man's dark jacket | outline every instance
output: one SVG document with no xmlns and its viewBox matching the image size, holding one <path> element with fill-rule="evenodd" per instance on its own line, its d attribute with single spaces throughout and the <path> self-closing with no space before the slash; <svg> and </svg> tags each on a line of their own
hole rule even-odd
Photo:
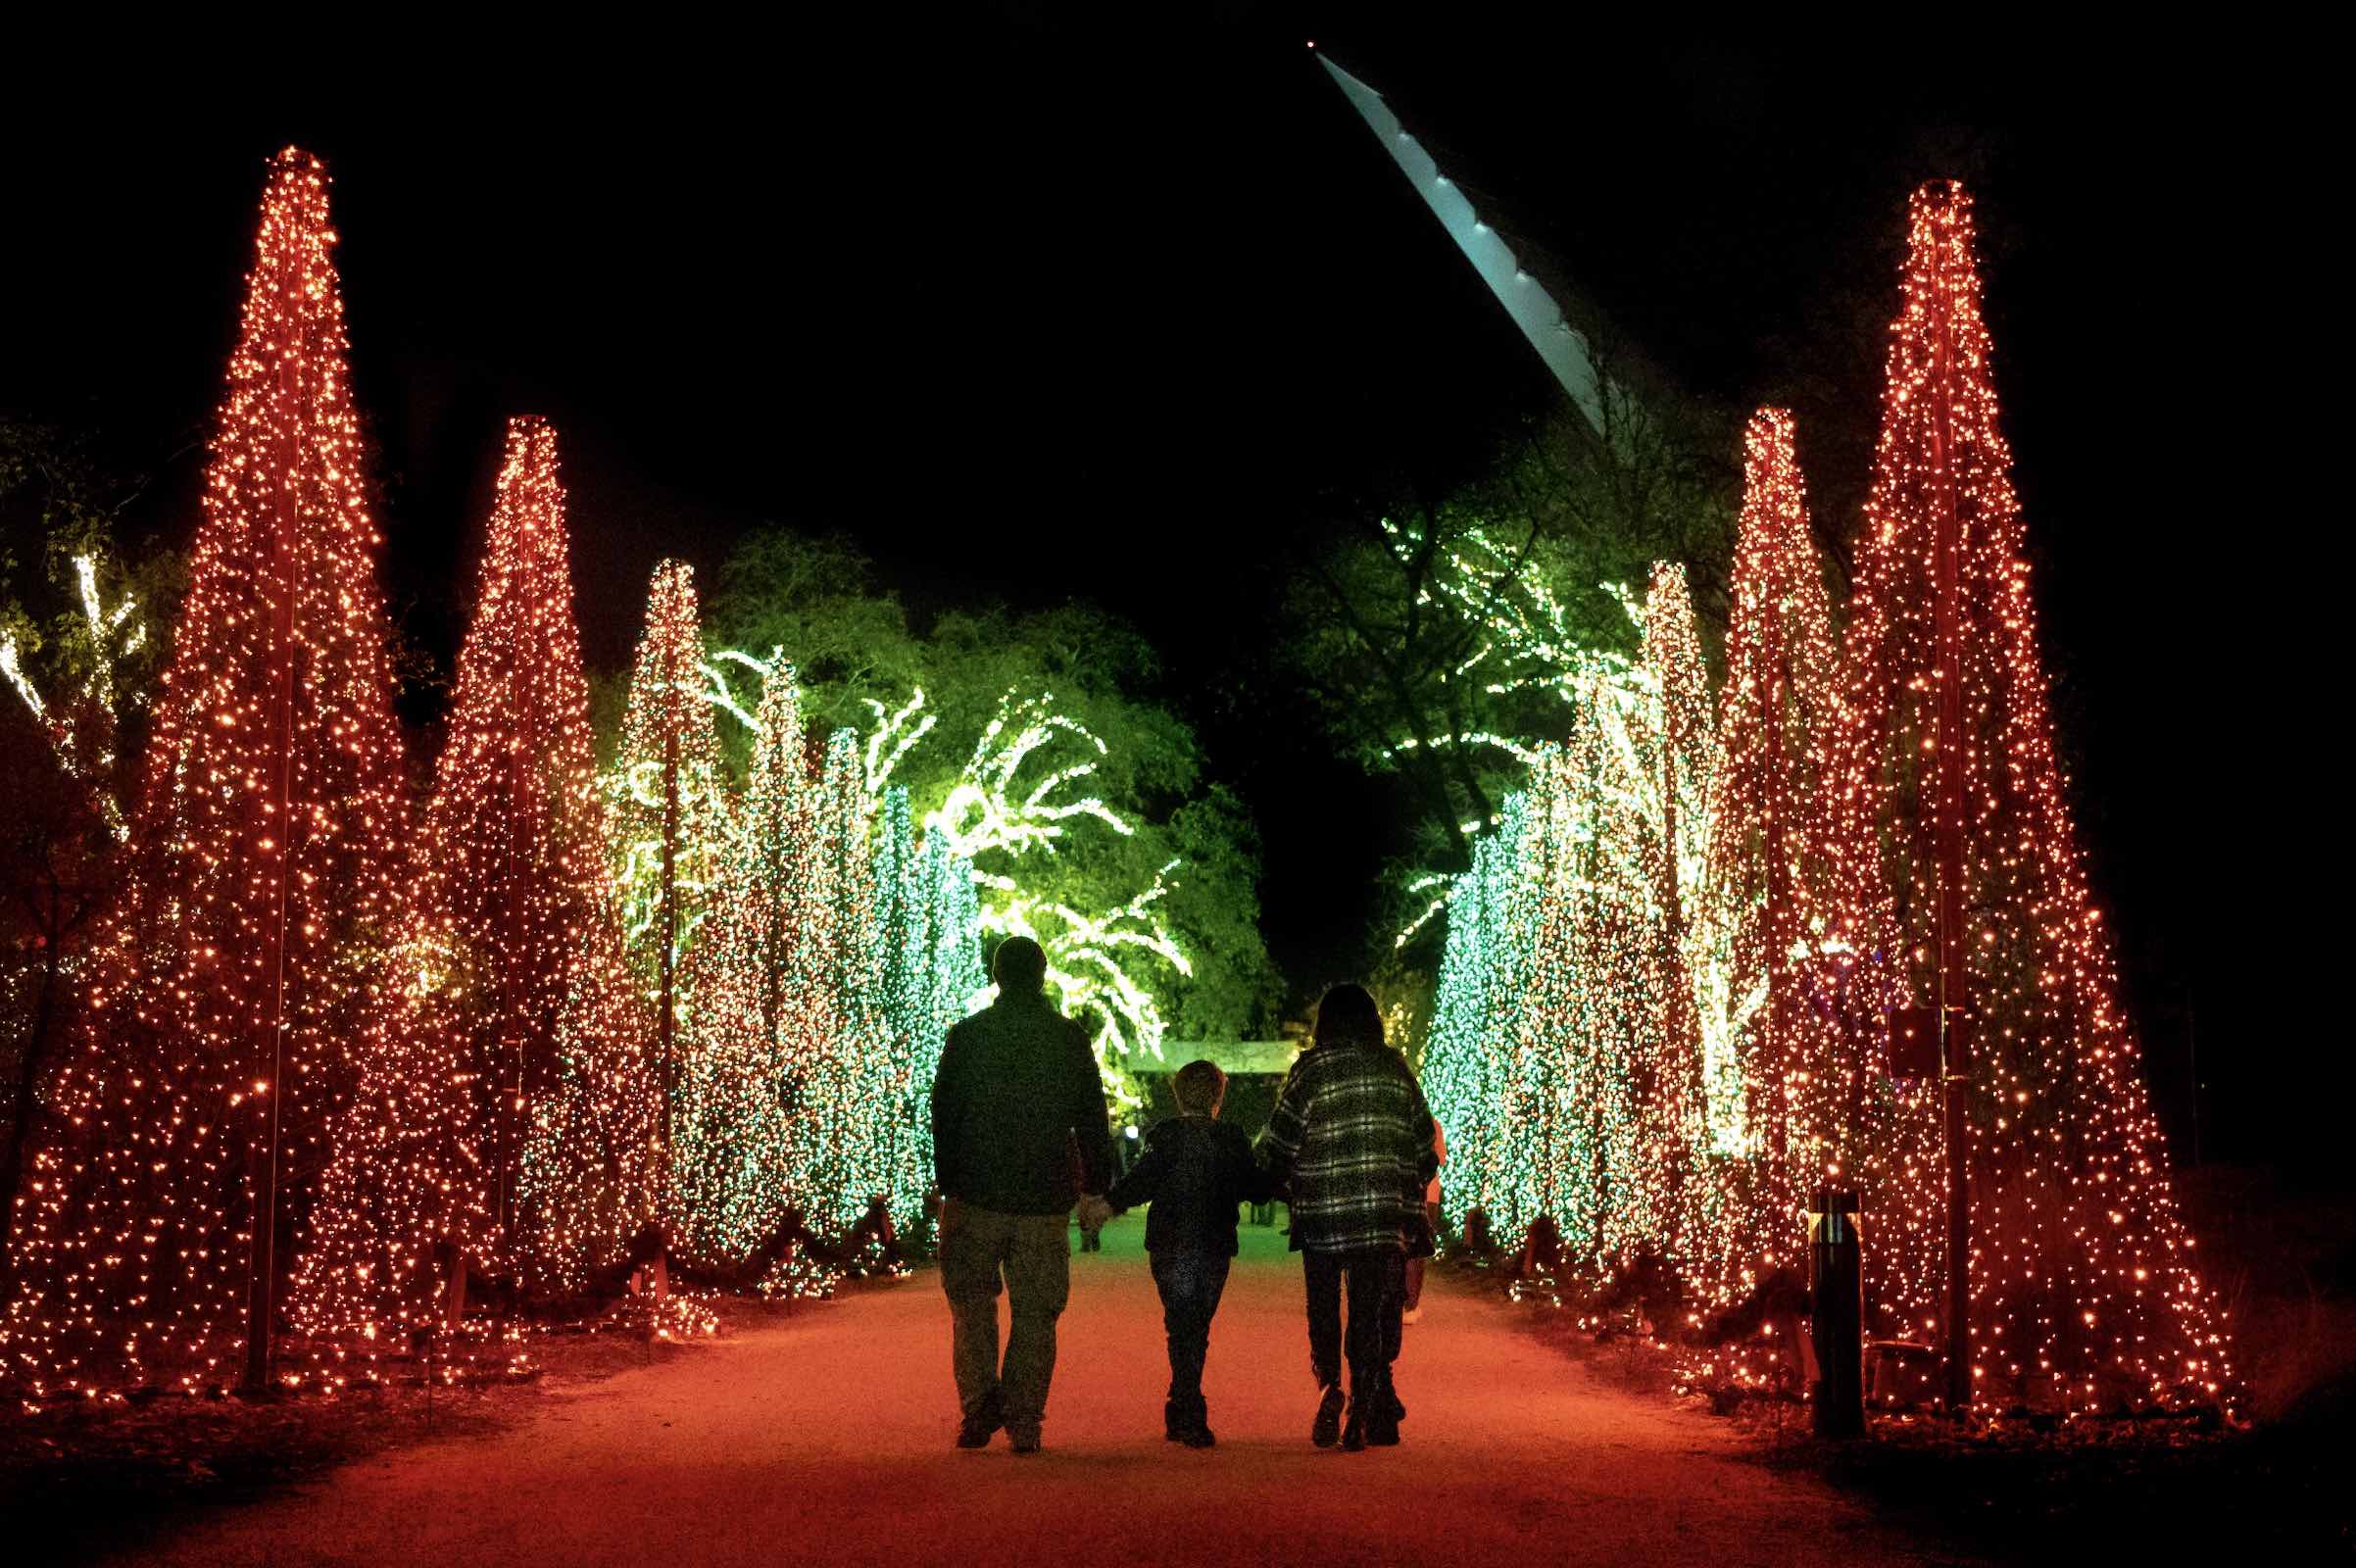
<svg viewBox="0 0 2356 1568">
<path fill-rule="evenodd" d="M 1041 993 L 1002 992 L 995 1004 L 951 1028 L 935 1080 L 932 1102 L 936 1188 L 945 1197 L 1000 1213 L 1039 1215 L 1067 1212 L 1076 1200 L 1072 1152 L 1077 1149 L 1086 1193 L 1103 1193 L 1111 1175 L 1111 1150 L 1101 1077 L 1088 1038 L 1079 1024 L 1055 1011 Z"/>
<path fill-rule="evenodd" d="M 1238 1203 L 1267 1201 L 1271 1185 L 1255 1159 L 1250 1138 L 1240 1130 L 1207 1116 L 1185 1115 L 1160 1122 L 1150 1131 L 1140 1159 L 1105 1198 L 1115 1209 L 1151 1202 L 1145 1244 L 1149 1251 L 1192 1250 L 1231 1256 L 1238 1252 Z"/>
</svg>

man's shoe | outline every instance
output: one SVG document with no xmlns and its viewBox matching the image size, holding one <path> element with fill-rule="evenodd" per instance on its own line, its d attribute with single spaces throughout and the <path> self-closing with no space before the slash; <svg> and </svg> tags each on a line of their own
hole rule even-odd
<svg viewBox="0 0 2356 1568">
<path fill-rule="evenodd" d="M 1404 1420 L 1406 1416 L 1406 1408 L 1397 1395 L 1396 1390 L 1387 1383 L 1384 1392 L 1390 1411 L 1390 1419 L 1395 1424 Z"/>
<path fill-rule="evenodd" d="M 994 1391 L 985 1400 L 981 1408 L 961 1421 L 956 1444 L 959 1449 L 977 1449 L 987 1446 L 992 1437 L 1004 1424 L 1001 1396 Z"/>
<path fill-rule="evenodd" d="M 1346 1451 L 1361 1451 L 1367 1446 L 1368 1439 L 1365 1399 L 1353 1396 L 1349 1402 L 1347 1418 L 1341 1440 L 1341 1446 Z"/>
<path fill-rule="evenodd" d="M 1015 1432 L 1010 1435 L 1010 1447 L 1015 1454 L 1031 1454 L 1041 1450 L 1041 1437 L 1037 1431 L 1030 1432 Z"/>
<path fill-rule="evenodd" d="M 1215 1436 L 1206 1424 L 1199 1424 L 1178 1437 L 1178 1441 L 1189 1448 L 1198 1449 L 1207 1448 L 1215 1446 Z"/>
<path fill-rule="evenodd" d="M 1311 1441 L 1318 1447 L 1331 1447 L 1340 1436 L 1345 1399 L 1339 1385 L 1324 1386 L 1312 1426 Z"/>
</svg>

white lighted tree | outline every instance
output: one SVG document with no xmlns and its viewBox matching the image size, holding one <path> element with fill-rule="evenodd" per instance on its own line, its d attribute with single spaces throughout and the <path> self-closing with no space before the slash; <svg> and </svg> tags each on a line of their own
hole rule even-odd
<svg viewBox="0 0 2356 1568">
<path fill-rule="evenodd" d="M 99 582 L 97 561 L 83 552 L 74 557 L 81 617 L 72 628 L 79 673 L 78 689 L 54 699 L 45 697 L 25 663 L 18 629 L 0 623 L 0 673 L 16 692 L 48 742 L 57 764 L 85 790 L 117 842 L 127 838 L 127 822 L 115 789 L 117 730 L 122 707 L 128 696 L 117 679 L 118 664 L 146 646 L 147 625 L 136 617 L 137 603 L 126 587 L 109 604 Z"/>
<path fill-rule="evenodd" d="M 1008 690 L 941 803 L 922 817 L 926 840 L 974 870 L 982 930 L 996 936 L 1025 935 L 1039 942 L 1049 957 L 1049 979 L 1066 1008 L 1091 1018 L 1106 1082 L 1125 1102 L 1136 1099 L 1128 1074 L 1138 1058 L 1156 1058 L 1168 1022 L 1156 969 L 1191 977 L 1192 962 L 1168 926 L 1164 908 L 1180 861 L 1165 861 L 1146 886 L 1115 902 L 1079 897 L 1068 849 L 1077 830 L 1132 838 L 1136 825 L 1088 788 L 1110 749 L 1088 725 L 1058 710 L 1051 692 L 1027 696 Z M 871 803 L 884 799 L 899 766 L 938 726 L 920 688 L 897 709 L 866 701 L 875 721 L 862 746 L 867 797 Z M 715 708 L 750 727 L 751 718 L 730 683 L 734 669 L 766 672 L 777 661 L 729 650 L 707 662 L 708 697 Z"/>
</svg>

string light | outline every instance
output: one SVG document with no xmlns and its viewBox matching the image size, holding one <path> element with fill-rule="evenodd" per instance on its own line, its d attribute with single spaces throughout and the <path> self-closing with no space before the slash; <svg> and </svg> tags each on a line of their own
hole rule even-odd
<svg viewBox="0 0 2356 1568">
<path fill-rule="evenodd" d="M 1735 554 L 1719 724 L 1722 752 L 1705 888 L 1727 931 L 1724 1004 L 1704 1007 L 1705 1030 L 1724 1030 L 1737 1049 L 1745 1092 L 1744 1137 L 1718 1144 L 1724 1162 L 1723 1227 L 1717 1258 L 1698 1285 L 1698 1305 L 1723 1306 L 1745 1298 L 1773 1269 L 1800 1264 L 1805 1232 L 1798 1220 L 1810 1194 L 1836 1169 L 1854 1167 L 1865 1082 L 1862 1055 L 1846 1044 L 1862 1000 L 1849 952 L 1831 933 L 1842 893 L 1837 868 L 1847 858 L 1827 847 L 1832 760 L 1841 726 L 1841 666 L 1822 572 L 1808 529 L 1805 495 L 1790 413 L 1769 408 L 1753 415 L 1745 429 L 1744 498 Z M 1877 1018 L 1890 1000 L 1884 995 L 1870 1010 Z"/>
<path fill-rule="evenodd" d="M 553 1016 L 552 1084 L 519 1096 L 528 1116 L 515 1227 L 522 1272 L 540 1290 L 568 1294 L 619 1260 L 641 1233 L 666 1211 L 677 1063 L 678 970 L 711 880 L 712 845 L 723 825 L 717 744 L 702 690 L 701 650 L 691 567 L 665 560 L 654 571 L 646 627 L 637 651 L 616 767 L 604 784 L 617 891 L 621 933 L 599 908 L 585 910 L 570 940 L 552 943 L 563 969 L 561 999 Z"/>
<path fill-rule="evenodd" d="M 1939 770 L 1952 766 L 1962 810 L 1961 989 L 1971 1019 L 1968 1091 L 1972 1251 L 1970 1377 L 1976 1404 L 2024 1400 L 2069 1408 L 2215 1400 L 2233 1390 L 2225 1330 L 2169 1187 L 2164 1138 L 2149 1107 L 2137 1045 L 2120 1001 L 2110 939 L 2093 907 L 2055 753 L 2023 529 L 1989 369 L 1990 342 L 1981 312 L 1970 198 L 1960 184 L 1935 180 L 1913 193 L 1901 310 L 1891 331 L 1882 429 L 1847 633 L 1848 713 L 1832 843 L 1879 849 L 1841 868 L 1841 931 L 1860 954 L 1880 954 L 1915 998 L 1936 997 Z M 1925 1108 L 1901 1102 L 1884 1107 L 1879 1124 L 1912 1131 L 1868 1139 L 1861 1179 L 1877 1203 L 1870 1304 L 1881 1332 L 1920 1338 L 1944 1291 L 1943 1174 L 1926 1160 Z M 1961 745 L 1938 753 L 1937 518 L 1951 504 L 1960 529 L 1953 577 L 1959 635 Z"/>
<path fill-rule="evenodd" d="M 2165 1156 L 2055 763 L 2018 506 L 1996 418 L 1965 192 L 1941 181 L 1915 193 L 1903 308 L 1892 333 L 1884 425 L 1845 646 L 1836 657 L 1786 415 L 1766 411 L 1748 428 L 1745 504 L 1717 744 L 1704 744 L 1695 709 L 1700 674 L 1673 585 L 1657 575 L 1644 614 L 1645 653 L 1628 675 L 1589 669 L 1571 695 L 1581 711 L 1565 747 L 1539 747 L 1526 791 L 1509 802 L 1454 894 L 1425 1075 L 1453 1150 L 1450 1219 L 1478 1205 L 1507 1237 L 1549 1217 L 1561 1227 L 1573 1267 L 1595 1271 L 1645 1253 L 1666 1261 L 1696 1305 L 1729 1304 L 1797 1252 L 1799 1196 L 1825 1180 L 1856 1184 L 1867 1199 L 1869 1332 L 1896 1340 L 1936 1336 L 1946 1279 L 1939 1096 L 1890 1046 L 1893 1009 L 1937 990 L 1940 783 L 1961 803 L 1962 992 L 1970 1017 L 1971 1346 L 1968 1381 L 1974 1402 L 2026 1401 L 2068 1410 L 2218 1400 L 2233 1393 L 2225 1330 L 2167 1184 Z M 1950 506 L 1961 527 L 1950 580 L 1960 622 L 1960 741 L 1939 752 L 1937 519 Z M 1735 1351 L 1712 1366 L 1755 1382 L 1770 1351 Z"/>
<path fill-rule="evenodd" d="M 884 971 L 875 860 L 861 750 L 857 732 L 840 728 L 828 738 L 817 785 L 809 799 L 811 851 L 805 916 L 799 935 L 805 1001 L 794 1021 L 798 1037 L 789 1052 L 810 1084 L 808 1125 L 802 1129 L 799 1190 L 808 1196 L 814 1229 L 840 1235 L 858 1224 L 874 1199 L 890 1200 L 894 1171 L 894 1124 L 889 1034 L 879 993 Z"/>
<path fill-rule="evenodd" d="M 1576 721 L 1576 709 L 1590 691 L 1623 689 L 1636 676 L 1631 661 L 1620 652 L 1590 646 L 1571 630 L 1569 609 L 1523 551 L 1500 546 L 1479 525 L 1464 526 L 1441 543 L 1422 525 L 1397 523 L 1388 517 L 1379 519 L 1386 545 L 1417 589 L 1416 607 L 1442 610 L 1457 617 L 1466 628 L 1469 650 L 1442 678 L 1497 698 L 1552 696 L 1565 727 Z M 1392 743 L 1392 755 L 1443 749 L 1498 753 L 1527 772 L 1540 764 L 1542 738 L 1470 727 L 1428 737 L 1403 736 Z M 1460 878 L 1444 872 L 1426 872 L 1412 879 L 1408 892 L 1434 894 L 1393 940 L 1395 949 L 1403 948 L 1448 906 Z M 1495 828 L 1497 821 L 1462 823 L 1467 837 Z M 1642 621 L 1625 595 L 1607 586 L 1635 621 Z"/>
<path fill-rule="evenodd" d="M 513 1226 L 521 1153 L 535 1105 L 558 1082 L 556 1024 L 577 955 L 595 952 L 586 973 L 622 986 L 615 892 L 607 858 L 608 809 L 598 788 L 588 714 L 588 687 L 578 639 L 556 431 L 544 419 L 511 419 L 489 524 L 474 614 L 459 656 L 448 729 L 425 817 L 425 861 L 464 956 L 464 1065 L 472 1086 L 489 1192 L 501 1225 Z"/>
<path fill-rule="evenodd" d="M 661 1215 L 667 1182 L 662 1086 L 643 1008 L 631 995 L 615 955 L 592 926 L 569 956 L 555 1032 L 556 1083 L 533 1102 L 523 1154 L 516 1227 L 519 1272 L 528 1290 L 555 1297 L 578 1296 L 596 1276 L 614 1270 Z"/>
<path fill-rule="evenodd" d="M 616 880 L 621 888 L 627 952 L 632 966 L 660 1006 L 663 975 L 684 963 L 705 913 L 727 822 L 718 739 L 712 723 L 692 565 L 667 559 L 656 566 L 645 627 L 635 658 L 616 762 L 605 783 L 613 808 Z M 665 969 L 666 927 L 670 968 Z"/>
<path fill-rule="evenodd" d="M 688 1259 L 724 1267 L 742 1262 L 774 1237 L 789 1211 L 805 1204 L 794 1164 L 796 1126 L 806 1104 L 805 1063 L 788 1052 L 788 1039 L 798 1039 L 810 978 L 796 967 L 808 957 L 802 938 L 814 842 L 807 745 L 794 667 L 777 658 L 764 664 L 757 710 L 744 716 L 755 735 L 749 774 L 720 858 L 716 899 L 688 967 L 688 1044 L 674 1124 L 675 1234 Z"/>
<path fill-rule="evenodd" d="M 190 1389 L 222 1379 L 244 1317 L 259 1198 L 275 1193 L 277 1222 L 260 1250 L 276 1298 L 285 1276 L 290 1239 L 307 1231 L 330 1129 L 356 1085 L 373 983 L 408 931 L 402 753 L 374 558 L 381 542 L 367 503 L 323 165 L 292 147 L 271 159 L 226 396 L 215 421 L 188 595 L 154 717 L 121 902 L 92 949 L 87 1004 L 44 1102 L 51 1110 L 16 1206 L 10 1246 L 14 1291 L 0 1334 L 0 1357 L 33 1393 L 153 1382 Z"/>
<path fill-rule="evenodd" d="M 773 1237 L 792 1209 L 822 1235 L 852 1229 L 880 1196 L 899 1230 L 918 1225 L 931 1180 L 929 1089 L 947 1028 L 980 1000 L 979 918 L 971 867 L 937 831 L 918 850 L 907 790 L 888 785 L 879 807 L 869 788 L 931 725 L 919 693 L 867 738 L 840 729 L 826 740 L 820 774 L 813 779 L 794 670 L 778 652 L 766 660 L 719 655 L 762 674 L 761 697 L 751 714 L 733 702 L 713 705 L 750 722 L 755 742 L 750 775 L 721 862 L 719 892 L 689 968 L 692 1033 L 677 1154 L 680 1229 L 694 1254 L 738 1263 Z M 725 695 L 715 662 L 706 670 Z"/>
<path fill-rule="evenodd" d="M 1544 1215 L 1560 1229 L 1572 1265 L 1592 1275 L 1640 1252 L 1663 1253 L 1695 1274 L 1712 1247 L 1719 1206 L 1711 1163 L 1721 1143 L 1742 1141 L 1740 1064 L 1706 1052 L 1701 1002 L 1715 995 L 1727 941 L 1700 877 L 1710 840 L 1717 747 L 1700 650 L 1682 568 L 1660 565 L 1643 605 L 1619 595 L 1641 631 L 1640 659 L 1590 670 L 1569 699 L 1575 718 L 1568 743 L 1538 747 L 1527 789 L 1508 800 L 1497 830 L 1476 842 L 1474 867 L 1453 898 L 1426 1067 L 1426 1092 L 1449 1136 L 1453 1181 L 1443 1188 L 1452 1223 L 1479 1206 L 1499 1234 L 1522 1235 Z"/>
</svg>

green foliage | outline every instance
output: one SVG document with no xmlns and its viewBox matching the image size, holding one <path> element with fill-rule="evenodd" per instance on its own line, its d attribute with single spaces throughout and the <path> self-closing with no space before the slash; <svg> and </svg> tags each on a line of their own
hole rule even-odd
<svg viewBox="0 0 2356 1568">
<path fill-rule="evenodd" d="M 1163 909 L 1180 946 L 1197 959 L 1191 980 L 1157 958 L 1140 957 L 1134 970 L 1155 992 L 1176 1036 L 1249 1036 L 1268 1026 L 1282 989 L 1256 930 L 1258 847 L 1248 813 L 1230 793 L 1205 781 L 1194 730 L 1154 692 L 1160 673 L 1154 650 L 1127 624 L 1082 604 L 1022 614 L 995 605 L 947 611 L 918 627 L 853 544 L 771 529 L 750 538 L 721 570 L 709 614 L 712 645 L 765 658 L 778 649 L 797 665 L 812 729 L 852 728 L 870 736 L 919 689 L 935 727 L 891 768 L 890 783 L 907 789 L 918 821 L 945 804 L 1006 697 L 1052 697 L 1053 709 L 1106 743 L 1084 788 L 1136 830 L 1125 835 L 1093 821 L 1077 820 L 1052 853 L 1023 856 L 1022 892 L 1035 901 L 1093 912 L 1116 909 L 1152 887 L 1159 869 L 1177 859 Z M 736 665 L 726 672 L 739 694 L 749 689 L 752 672 Z"/>
<path fill-rule="evenodd" d="M 1373 771 L 1398 773 L 1416 820 L 1406 863 L 1394 879 L 1396 929 L 1409 925 L 1430 906 L 1434 875 L 1443 883 L 1470 869 L 1474 840 L 1526 779 L 1532 748 L 1567 739 L 1579 714 L 1581 681 L 1635 649 L 1627 612 L 1606 584 L 1644 582 L 1655 560 L 1687 563 L 1707 642 L 1724 620 L 1726 565 L 1737 509 L 1731 467 L 1713 452 L 1732 449 L 1706 417 L 1678 407 L 1668 393 L 1648 392 L 1643 404 L 1614 382 L 1599 435 L 1576 418 L 1531 432 L 1503 452 L 1490 476 L 1435 503 L 1405 497 L 1388 518 L 1371 513 L 1327 540 L 1298 575 L 1286 605 L 1284 662 L 1344 752 Z"/>
<path fill-rule="evenodd" d="M 137 754 L 147 701 L 169 658 L 172 626 L 187 582 L 183 554 L 123 539 L 117 514 L 138 485 L 103 470 L 83 442 L 51 425 L 0 416 L 0 633 L 24 681 L 42 699 L 48 724 L 65 728 L 52 742 L 65 745 L 85 784 L 121 797 L 127 782 L 118 764 Z M 0 692 L 0 699 L 21 703 L 21 693 Z"/>
</svg>

